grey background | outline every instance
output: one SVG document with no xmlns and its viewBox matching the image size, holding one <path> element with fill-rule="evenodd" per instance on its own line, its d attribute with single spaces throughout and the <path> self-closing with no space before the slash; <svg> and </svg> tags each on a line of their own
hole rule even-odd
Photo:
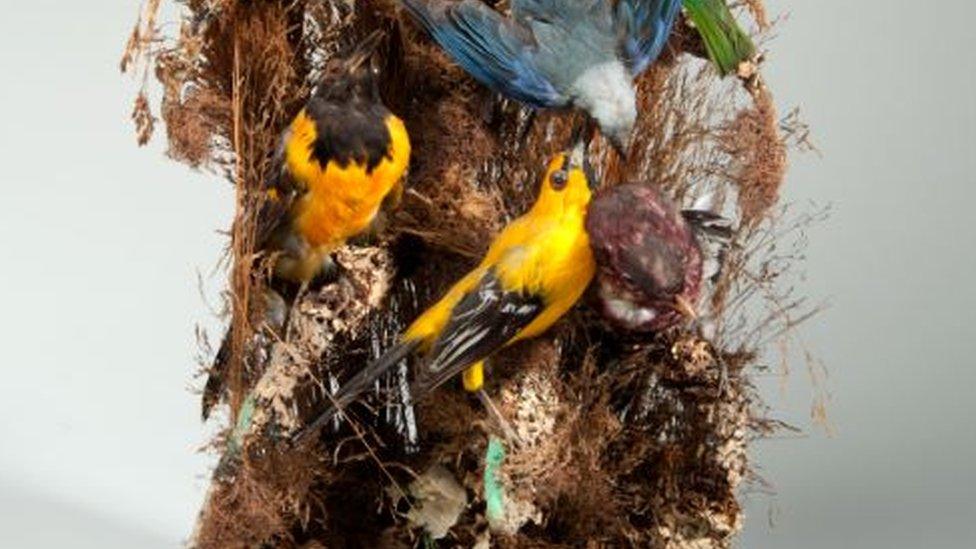
<svg viewBox="0 0 976 549">
<path fill-rule="evenodd" d="M 976 60 L 970 48 L 976 7 L 964 0 L 923 3 L 881 1 L 831 2 L 769 0 L 771 14 L 790 13 L 779 26 L 765 73 L 783 110 L 799 103 L 823 153 L 794 158 L 785 198 L 798 203 L 836 204 L 832 219 L 812 229 L 804 292 L 834 305 L 804 328 L 804 341 L 829 365 L 833 438 L 811 425 L 808 413 L 813 391 L 800 363 L 785 384 L 771 378 L 760 383 L 775 416 L 805 428 L 806 436 L 759 442 L 755 458 L 777 495 L 747 492 L 748 521 L 741 547 L 961 547 L 975 544 L 976 441 L 973 357 L 975 293 L 972 289 L 976 239 L 970 214 L 976 180 Z M 0 400 L 0 547 L 174 547 L 188 536 L 213 459 L 196 452 L 211 432 L 197 421 L 197 397 L 191 394 L 195 322 L 215 331 L 219 325 L 206 303 L 216 303 L 222 277 L 211 270 L 224 242 L 214 229 L 228 225 L 232 198 L 228 187 L 162 158 L 161 139 L 145 149 L 135 148 L 128 116 L 136 81 L 118 76 L 117 59 L 135 17 L 136 2 L 4 2 L 0 24 L 0 157 L 4 162 L 0 193 L 2 393 Z"/>
</svg>

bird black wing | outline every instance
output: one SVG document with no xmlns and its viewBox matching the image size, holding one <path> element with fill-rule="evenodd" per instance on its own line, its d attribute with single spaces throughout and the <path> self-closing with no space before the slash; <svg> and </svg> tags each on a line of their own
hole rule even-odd
<svg viewBox="0 0 976 549">
<path fill-rule="evenodd" d="M 255 244 L 258 249 L 264 248 L 272 237 L 288 218 L 288 214 L 295 200 L 300 195 L 298 183 L 289 175 L 285 162 L 285 146 L 290 135 L 290 130 L 286 130 L 280 139 L 278 144 L 270 161 L 270 169 L 261 188 L 262 196 L 258 197 L 258 204 L 255 216 Z"/>
<path fill-rule="evenodd" d="M 631 72 L 635 76 L 643 72 L 660 54 L 670 34 L 675 20 L 681 8 L 682 0 L 619 0 L 616 9 L 616 24 L 623 36 L 622 53 Z"/>
<path fill-rule="evenodd" d="M 531 31 L 522 24 L 504 17 L 479 0 L 462 0 L 458 2 L 446 2 L 442 0 L 401 0 L 405 8 L 442 48 L 472 76 L 493 90 L 535 107 L 565 107 L 569 99 L 558 91 L 552 82 L 540 71 L 533 61 L 533 54 L 538 47 Z"/>
<path fill-rule="evenodd" d="M 427 361 L 418 374 L 413 393 L 419 396 L 425 394 L 506 344 L 541 313 L 545 306 L 541 296 L 506 290 L 493 271 L 488 270 L 475 288 L 464 296 L 455 306 L 447 325 L 433 345 Z"/>
</svg>

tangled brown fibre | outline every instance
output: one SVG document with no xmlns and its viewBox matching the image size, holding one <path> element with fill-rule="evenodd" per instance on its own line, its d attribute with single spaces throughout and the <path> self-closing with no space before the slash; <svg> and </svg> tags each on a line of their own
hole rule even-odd
<svg viewBox="0 0 976 549">
<path fill-rule="evenodd" d="M 751 476 L 748 441 L 772 430 L 748 377 L 761 349 L 752 329 L 775 333 L 801 313 L 782 309 L 779 321 L 758 326 L 732 321 L 743 301 L 762 299 L 773 275 L 758 243 L 768 235 L 786 168 L 787 144 L 768 89 L 758 76 L 724 82 L 695 52 L 703 50 L 688 26 L 681 26 L 661 59 L 638 82 L 640 116 L 630 157 L 623 163 L 601 139 L 591 144 L 591 157 L 603 185 L 634 181 L 660 185 L 683 204 L 709 192 L 739 227 L 702 317 L 716 327 L 709 332 L 675 329 L 647 339 L 622 335 L 607 327 L 585 302 L 542 338 L 517 345 L 494 360 L 488 387 L 524 443 L 509 450 L 498 474 L 508 500 L 504 520 L 489 520 L 483 478 L 492 425 L 479 403 L 449 385 L 421 403 L 410 403 L 407 367 L 391 373 L 364 402 L 349 409 L 350 421 L 328 428 L 318 443 L 290 449 L 284 439 L 314 416 L 328 391 L 390 344 L 401 329 L 482 253 L 495 231 L 531 204 L 545 160 L 565 145 L 579 114 L 529 111 L 486 90 L 457 67 L 396 9 L 394 0 L 184 0 L 178 35 L 162 36 L 155 21 L 160 0 L 148 2 L 127 46 L 122 68 L 152 67 L 164 91 L 159 109 L 172 159 L 223 174 L 236 188 L 236 218 L 230 234 L 230 288 L 234 342 L 228 386 L 231 424 L 215 444 L 222 456 L 191 542 L 195 547 L 559 547 L 563 546 L 728 547 L 744 521 L 736 490 Z M 285 337 L 256 350 L 252 317 L 264 260 L 254 250 L 254 216 L 275 141 L 308 94 L 326 59 L 378 28 L 385 29 L 381 92 L 387 105 L 404 119 L 414 145 L 405 200 L 384 234 L 368 246 L 348 246 L 337 254 L 347 276 L 296 300 Z M 149 100 L 140 93 L 133 116 L 141 144 L 151 137 L 156 120 Z M 762 2 L 753 0 L 739 13 L 767 26 Z"/>
</svg>

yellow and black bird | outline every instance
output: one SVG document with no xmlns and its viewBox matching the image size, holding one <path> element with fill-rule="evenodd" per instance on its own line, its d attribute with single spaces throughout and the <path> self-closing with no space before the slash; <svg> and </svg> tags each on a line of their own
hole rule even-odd
<svg viewBox="0 0 976 549">
<path fill-rule="evenodd" d="M 502 347 L 542 334 L 577 302 L 594 275 L 595 265 L 584 224 L 594 180 L 585 158 L 585 144 L 581 138 L 571 151 L 558 154 L 548 165 L 536 202 L 528 212 L 510 223 L 493 241 L 481 263 L 450 288 L 445 295 L 412 323 L 396 344 L 377 360 L 356 374 L 333 395 L 328 409 L 292 439 L 297 442 L 323 425 L 354 400 L 388 369 L 415 351 L 427 353 L 412 387 L 412 394 L 417 400 L 462 371 L 464 388 L 483 396 L 483 362 Z"/>
<path fill-rule="evenodd" d="M 410 155 L 410 142 L 404 123 L 384 105 L 379 94 L 375 71 L 370 60 L 382 33 L 374 33 L 349 54 L 329 61 L 314 93 L 283 133 L 273 159 L 273 172 L 264 185 L 265 198 L 256 216 L 256 247 L 274 259 L 273 282 L 300 285 L 309 282 L 332 267 L 331 254 L 349 239 L 368 231 L 378 218 L 382 207 L 398 203 Z M 226 370 L 230 352 L 229 333 L 217 355 L 204 391 L 202 409 L 204 420 L 224 392 Z M 272 298 L 266 301 L 281 305 L 281 300 Z"/>
</svg>

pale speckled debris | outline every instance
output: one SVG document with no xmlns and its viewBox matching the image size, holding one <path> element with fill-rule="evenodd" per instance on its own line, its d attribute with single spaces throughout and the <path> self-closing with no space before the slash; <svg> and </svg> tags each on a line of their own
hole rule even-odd
<svg viewBox="0 0 976 549">
<path fill-rule="evenodd" d="M 423 528 L 434 540 L 443 538 L 456 523 L 467 505 L 467 494 L 449 470 L 439 464 L 433 466 L 413 481 L 408 487 L 408 491 L 413 500 L 413 506 L 406 516 L 412 523 Z"/>
<path fill-rule="evenodd" d="M 274 346 L 268 370 L 256 385 L 254 392 L 259 401 L 250 429 L 252 433 L 264 427 L 273 416 L 277 425 L 290 432 L 300 425 L 293 396 L 298 385 L 312 377 L 312 368 L 339 335 L 356 338 L 367 326 L 370 313 L 378 310 L 389 290 L 395 273 L 395 267 L 391 254 L 385 248 L 347 246 L 336 251 L 335 259 L 343 268 L 342 276 L 338 280 L 302 297 L 295 305 L 291 313 L 288 340 L 279 342 Z"/>
</svg>

